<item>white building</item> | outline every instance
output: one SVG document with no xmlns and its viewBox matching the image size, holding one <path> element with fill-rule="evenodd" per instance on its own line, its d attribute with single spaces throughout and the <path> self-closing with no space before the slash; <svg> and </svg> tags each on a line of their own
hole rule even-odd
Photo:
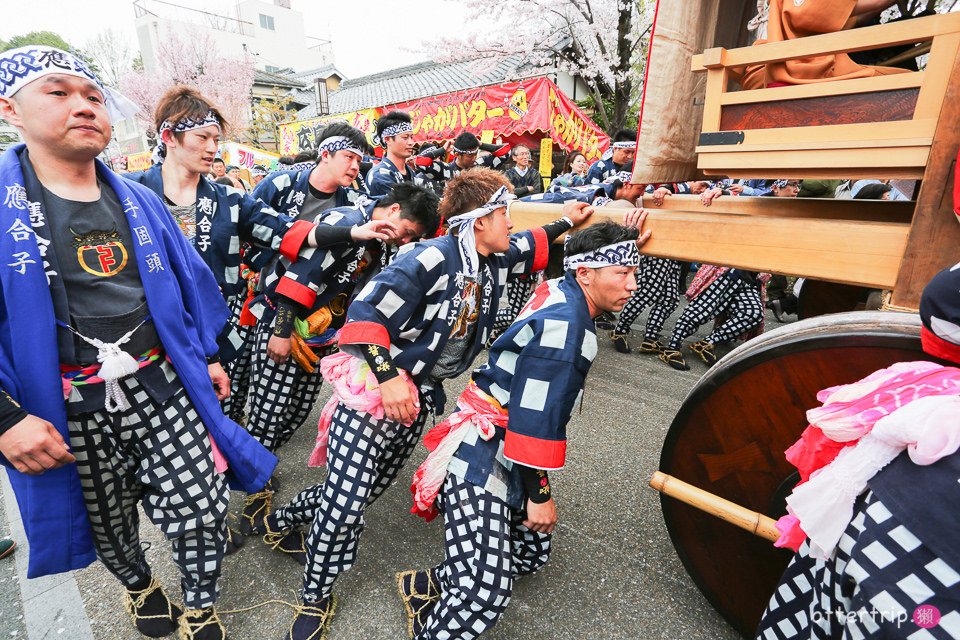
<svg viewBox="0 0 960 640">
<path fill-rule="evenodd" d="M 301 71 L 334 64 L 331 42 L 305 34 L 303 13 L 290 9 L 290 0 L 275 0 L 268 2 L 257 0 L 245 0 L 228 7 L 224 3 L 202 2 L 189 7 L 162 0 L 134 0 L 137 34 L 145 70 L 149 71 L 156 66 L 155 59 L 159 44 L 170 30 L 180 31 L 201 29 L 212 37 L 218 50 L 225 55 L 238 56 L 247 53 L 254 57 L 256 68 L 272 73 L 285 69 Z M 204 10 L 204 4 L 211 5 L 210 10 Z"/>
</svg>

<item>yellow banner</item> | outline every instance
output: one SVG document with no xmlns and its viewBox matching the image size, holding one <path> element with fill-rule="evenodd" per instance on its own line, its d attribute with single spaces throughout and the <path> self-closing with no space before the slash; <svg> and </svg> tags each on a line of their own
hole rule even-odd
<svg viewBox="0 0 960 640">
<path fill-rule="evenodd" d="M 148 169 L 152 166 L 152 152 L 143 152 L 136 154 L 128 155 L 127 160 L 126 171 L 131 172 L 144 171 Z"/>
<path fill-rule="evenodd" d="M 544 189 L 546 189 L 550 181 L 548 177 L 552 175 L 553 165 L 552 161 L 553 145 L 553 139 L 546 137 L 540 140 L 540 156 L 539 171 L 544 181 Z"/>
<path fill-rule="evenodd" d="M 276 169 L 280 155 L 261 149 L 233 142 L 226 142 L 223 147 L 223 156 L 224 162 L 228 165 L 235 165 L 243 169 L 249 169 L 256 165 L 261 165 L 270 170 Z"/>
<path fill-rule="evenodd" d="M 344 121 L 362 131 L 369 142 L 374 145 L 373 138 L 376 128 L 376 123 L 381 113 L 380 109 L 371 108 L 358 111 L 332 115 L 312 119 L 302 120 L 278 126 L 280 138 L 279 147 L 281 155 L 295 155 L 305 149 L 314 149 L 317 143 L 316 136 L 328 123 L 338 120 Z"/>
</svg>

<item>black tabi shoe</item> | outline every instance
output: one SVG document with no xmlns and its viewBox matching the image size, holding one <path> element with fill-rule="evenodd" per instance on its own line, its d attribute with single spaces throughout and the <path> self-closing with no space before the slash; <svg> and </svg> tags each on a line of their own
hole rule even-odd
<svg viewBox="0 0 960 640">
<path fill-rule="evenodd" d="M 283 637 L 284 640 L 326 640 L 332 619 L 336 609 L 336 598 L 331 596 L 317 603 L 304 602 L 295 607 L 295 616 L 287 632 Z"/>
<path fill-rule="evenodd" d="M 263 532 L 263 541 L 272 549 L 290 557 L 302 566 L 306 565 L 307 559 L 307 554 L 305 546 L 305 538 L 303 532 L 295 529 L 281 529 L 277 524 L 274 514 L 272 514 L 263 520 L 262 525 L 257 529 L 257 533 Z"/>
<path fill-rule="evenodd" d="M 664 344 L 658 340 L 644 340 L 637 351 L 641 354 L 656 354 L 658 355 L 664 352 L 666 348 Z"/>
<path fill-rule="evenodd" d="M 713 351 L 714 345 L 704 340 L 700 340 L 687 346 L 689 349 L 700 357 L 708 366 L 712 366 L 718 359 L 716 355 Z"/>
<path fill-rule="evenodd" d="M 254 530 L 272 510 L 272 498 L 274 494 L 273 484 L 271 479 L 260 492 L 249 494 L 246 499 L 244 508 L 240 516 L 239 531 L 242 535 L 248 536 L 253 534 Z"/>
<path fill-rule="evenodd" d="M 226 527 L 226 538 L 225 557 L 235 553 L 245 545 L 245 538 L 237 531 L 228 526 Z"/>
<path fill-rule="evenodd" d="M 675 370 L 686 371 L 690 368 L 686 363 L 680 351 L 674 349 L 666 348 L 659 355 L 659 359 Z"/>
<path fill-rule="evenodd" d="M 227 640 L 226 630 L 213 607 L 202 609 L 186 610 L 180 619 L 180 625 L 178 629 L 178 640 Z"/>
<path fill-rule="evenodd" d="M 440 598 L 441 593 L 432 570 L 420 571 L 409 570 L 397 573 L 396 577 L 399 592 L 404 605 L 408 623 L 408 636 L 412 639 L 421 633 L 426 624 L 430 613 Z"/>
<path fill-rule="evenodd" d="M 610 337 L 614 347 L 619 353 L 628 354 L 632 352 L 627 339 L 628 334 L 624 333 L 617 333 L 615 330 L 610 332 Z"/>
<path fill-rule="evenodd" d="M 614 330 L 617 320 L 613 314 L 605 311 L 596 319 L 595 323 L 596 329 L 607 330 Z"/>
<path fill-rule="evenodd" d="M 178 629 L 178 620 L 183 613 L 181 609 L 171 603 L 160 584 L 155 578 L 151 578 L 149 585 L 143 590 L 125 589 L 123 599 L 124 607 L 137 629 L 142 635 L 153 638 L 166 637 Z"/>
</svg>

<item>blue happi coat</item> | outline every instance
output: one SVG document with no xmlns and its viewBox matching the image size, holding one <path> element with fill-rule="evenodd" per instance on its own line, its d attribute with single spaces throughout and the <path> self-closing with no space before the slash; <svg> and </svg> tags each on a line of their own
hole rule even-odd
<svg viewBox="0 0 960 640">
<path fill-rule="evenodd" d="M 222 413 L 209 377 L 205 357 L 217 352 L 216 337 L 229 315 L 212 273 L 189 244 L 161 200 L 146 187 L 121 178 L 97 160 L 97 176 L 115 192 L 124 209 L 134 240 L 134 251 L 149 310 L 164 349 L 200 417 L 228 461 L 231 484 L 245 491 L 258 491 L 270 477 L 277 458 Z M 17 145 L 0 156 L 0 179 L 5 195 L 0 211 L 0 386 L 30 414 L 48 421 L 69 441 L 65 402 L 59 370 L 56 314 L 67 314 L 64 283 L 44 258 L 50 243 L 37 234 L 45 220 L 39 184 L 25 184 L 20 160 L 25 145 Z M 30 545 L 29 578 L 82 568 L 96 559 L 77 469 L 72 464 L 34 476 L 20 474 L 0 455 L 16 494 Z"/>
<path fill-rule="evenodd" d="M 246 282 L 240 278 L 240 244 L 247 243 L 256 248 L 279 252 L 294 261 L 313 228 L 312 224 L 279 214 L 261 201 L 236 188 L 218 184 L 201 177 L 196 190 L 196 225 L 195 248 L 212 271 L 225 298 L 230 299 L 246 287 Z M 162 165 L 158 164 L 145 171 L 128 174 L 124 177 L 144 185 L 163 199 Z"/>
<path fill-rule="evenodd" d="M 611 158 L 601 159 L 591 165 L 584 180 L 584 184 L 598 184 L 603 182 L 608 178 L 619 172 L 622 169 L 616 165 Z"/>
<path fill-rule="evenodd" d="M 491 346 L 488 362 L 474 371 L 472 378 L 477 387 L 508 411 L 507 429 L 497 428 L 492 439 L 469 438 L 459 447 L 449 467 L 449 472 L 492 493 L 517 509 L 523 506 L 525 496 L 521 479 L 513 463 L 544 470 L 555 470 L 564 467 L 566 448 L 566 425 L 581 399 L 586 377 L 597 352 L 596 331 L 583 292 L 571 271 L 564 278 L 543 282 L 514 322 Z"/>
<path fill-rule="evenodd" d="M 529 202 L 552 203 L 550 204 L 562 203 L 573 200 L 574 201 L 585 202 L 594 206 L 601 206 L 613 200 L 620 185 L 619 183 L 604 183 L 606 184 L 589 185 L 570 187 L 560 185 L 552 186 L 544 193 L 534 194 L 520 198 L 520 201 Z"/>
<path fill-rule="evenodd" d="M 415 184 L 420 184 L 423 182 L 422 178 L 408 167 L 406 177 L 401 173 L 399 169 L 386 155 L 379 163 L 373 166 L 367 175 L 366 182 L 370 196 L 383 196 L 389 193 L 393 186 L 402 182 L 409 181 Z"/>
<path fill-rule="evenodd" d="M 259 319 L 265 322 L 272 322 L 279 295 L 301 304 L 307 312 L 300 315 L 304 318 L 329 303 L 334 298 L 343 293 L 351 295 L 359 275 L 357 272 L 366 251 L 372 248 L 384 262 L 389 253 L 383 243 L 377 240 L 359 243 L 349 242 L 322 249 L 306 249 L 295 264 L 282 257 L 264 282 L 264 293 L 251 304 L 251 312 Z M 317 224 L 348 228 L 365 224 L 371 220 L 377 201 L 368 201 L 352 207 L 335 208 L 324 212 L 316 219 Z M 375 267 L 381 268 L 382 262 Z"/>
<path fill-rule="evenodd" d="M 363 287 L 348 309 L 347 320 L 339 339 L 341 350 L 360 356 L 357 345 L 374 344 L 388 348 L 396 366 L 407 371 L 418 384 L 424 381 L 433 369 L 450 336 L 453 324 L 459 315 L 464 278 L 464 269 L 456 236 L 449 235 L 417 243 L 411 250 L 399 255 L 390 265 Z M 492 254 L 482 261 L 477 284 L 481 293 L 478 308 L 478 321 L 473 341 L 463 356 L 471 363 L 487 341 L 497 312 L 498 302 L 508 281 L 515 276 L 541 270 L 546 266 L 549 250 L 546 232 L 539 228 L 511 235 L 509 249 L 501 254 Z"/>
</svg>

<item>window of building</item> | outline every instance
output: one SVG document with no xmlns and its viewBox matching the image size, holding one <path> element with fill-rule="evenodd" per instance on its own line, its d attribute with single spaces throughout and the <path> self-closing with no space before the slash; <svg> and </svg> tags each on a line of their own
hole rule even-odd
<svg viewBox="0 0 960 640">
<path fill-rule="evenodd" d="M 274 17 L 263 14 L 259 14 L 260 26 L 261 28 L 269 30 L 275 30 L 274 21 Z"/>
<path fill-rule="evenodd" d="M 279 67 L 272 65 L 265 65 L 265 71 L 269 73 L 277 73 L 280 69 Z"/>
</svg>

